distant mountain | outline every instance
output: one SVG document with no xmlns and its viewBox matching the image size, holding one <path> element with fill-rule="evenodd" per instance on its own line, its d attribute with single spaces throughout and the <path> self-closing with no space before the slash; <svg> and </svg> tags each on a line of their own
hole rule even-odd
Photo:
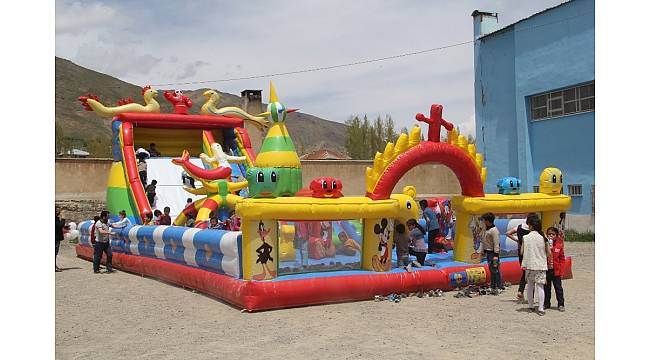
<svg viewBox="0 0 650 360">
<path fill-rule="evenodd" d="M 143 104 L 140 87 L 101 73 L 79 66 L 68 60 L 55 57 L 55 116 L 57 149 L 61 146 L 83 148 L 87 148 L 91 142 L 101 143 L 104 148 L 109 144 L 111 133 L 110 126 L 111 120 L 101 118 L 92 112 L 85 111 L 77 99 L 81 95 L 92 93 L 98 95 L 103 104 L 113 106 L 121 99 L 130 97 L 136 102 Z M 287 125 L 299 155 L 324 148 L 345 153 L 345 137 L 346 125 L 299 112 L 287 114 Z M 183 93 L 190 97 L 195 105 L 189 110 L 196 115 L 204 101 L 202 94 L 206 89 L 191 90 Z M 220 92 L 221 98 L 219 106 L 241 106 L 242 101 L 241 96 Z M 161 112 L 167 113 L 172 112 L 172 106 L 162 96 L 162 92 L 169 89 L 159 89 L 159 95 L 157 99 L 161 106 Z M 95 156 L 91 147 L 91 156 Z M 291 106 L 300 107 L 299 103 Z M 262 97 L 269 97 L 266 93 Z"/>
</svg>

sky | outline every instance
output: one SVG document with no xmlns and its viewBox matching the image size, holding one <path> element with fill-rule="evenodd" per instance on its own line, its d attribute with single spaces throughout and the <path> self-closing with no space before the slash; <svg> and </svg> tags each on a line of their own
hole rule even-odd
<svg viewBox="0 0 650 360">
<path fill-rule="evenodd" d="M 268 100 L 269 79 L 273 81 L 281 101 L 287 106 L 328 120 L 343 122 L 351 116 L 367 114 L 370 119 L 391 114 L 397 128 L 412 127 L 417 121 L 413 118 L 417 112 L 427 114 L 431 103 L 444 105 L 443 117 L 460 128 L 461 133 L 474 135 L 474 92 L 473 47 L 471 43 L 422 54 L 366 64 L 285 76 L 194 84 L 179 83 L 229 79 L 324 67 L 386 57 L 471 41 L 473 36 L 472 10 L 498 12 L 500 28 L 565 1 L 558 0 L 520 1 L 340 1 L 291 1 L 287 0 L 267 1 L 78 1 L 56 0 L 55 54 L 81 65 L 137 85 L 162 84 L 159 88 L 197 89 L 206 87 L 238 95 L 244 89 L 262 89 L 264 102 Z"/>
</svg>

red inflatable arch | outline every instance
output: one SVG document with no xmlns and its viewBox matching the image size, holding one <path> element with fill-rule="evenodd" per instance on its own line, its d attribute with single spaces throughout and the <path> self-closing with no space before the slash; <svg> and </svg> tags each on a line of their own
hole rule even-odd
<svg viewBox="0 0 650 360">
<path fill-rule="evenodd" d="M 436 142 L 424 141 L 400 155 L 392 163 L 388 165 L 376 184 L 373 192 L 365 195 L 375 200 L 384 199 L 388 199 L 398 181 L 403 177 L 406 172 L 415 166 L 430 162 L 439 163 L 444 165 L 451 169 L 459 181 L 461 187 L 461 191 L 464 196 L 475 197 L 484 197 L 484 192 L 479 170 L 472 158 L 461 149 L 444 142 Z"/>
</svg>

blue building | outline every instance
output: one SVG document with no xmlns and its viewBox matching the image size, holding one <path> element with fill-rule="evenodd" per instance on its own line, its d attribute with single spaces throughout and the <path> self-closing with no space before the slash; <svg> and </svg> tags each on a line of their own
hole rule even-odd
<svg viewBox="0 0 650 360">
<path fill-rule="evenodd" d="M 484 153 L 488 176 L 486 187 L 487 192 L 496 192 L 497 179 L 507 176 L 516 176 L 522 180 L 522 190 L 536 192 L 540 173 L 545 167 L 557 167 L 563 171 L 564 194 L 572 196 L 573 206 L 567 217 L 567 226 L 579 230 L 594 229 L 595 170 L 595 6 L 593 0 L 575 0 L 547 9 L 499 30 L 497 13 L 477 11 L 472 12 L 474 26 L 475 114 L 478 151 Z"/>
</svg>

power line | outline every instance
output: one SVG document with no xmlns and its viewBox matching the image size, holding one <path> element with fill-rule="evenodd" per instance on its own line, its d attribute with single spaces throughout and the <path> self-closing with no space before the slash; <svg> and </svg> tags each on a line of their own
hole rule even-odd
<svg viewBox="0 0 650 360">
<path fill-rule="evenodd" d="M 187 85 L 192 84 L 198 84 L 218 82 L 223 82 L 254 79 L 261 78 L 289 75 L 319 71 L 359 65 L 383 61 L 431 52 L 468 44 L 474 42 L 473 41 L 468 41 L 434 48 L 406 53 L 385 57 L 373 59 L 357 61 L 349 63 L 341 64 L 330 66 L 325 66 L 305 69 L 285 72 L 251 76 L 235 78 L 202 81 L 182 82 L 175 83 L 153 84 L 151 86 Z"/>
<path fill-rule="evenodd" d="M 248 76 L 233 78 L 228 78 L 212 80 L 196 81 L 150 84 L 155 87 L 182 85 L 204 84 L 211 83 L 226 82 L 264 78 L 291 75 L 329 70 L 360 65 L 390 60 L 417 55 L 443 50 L 473 43 L 481 39 L 466 41 L 424 50 L 415 51 L 389 56 L 365 60 L 361 60 L 347 63 L 329 66 L 321 66 L 298 70 L 283 72 Z M 594 11 L 589 11 L 574 16 L 550 22 L 516 30 L 516 32 L 522 32 L 566 21 L 589 14 L 594 13 Z M 490 34 L 493 34 L 513 25 L 511 24 Z M 486 33 L 486 36 L 491 35 Z"/>
</svg>

